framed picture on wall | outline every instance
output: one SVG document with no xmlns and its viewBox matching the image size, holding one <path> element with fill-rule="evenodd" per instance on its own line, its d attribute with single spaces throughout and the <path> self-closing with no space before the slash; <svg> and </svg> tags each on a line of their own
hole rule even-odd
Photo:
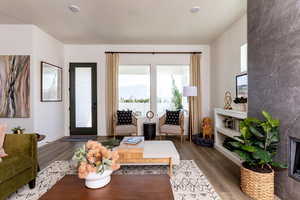
<svg viewBox="0 0 300 200">
<path fill-rule="evenodd" d="M 41 102 L 61 102 L 62 100 L 62 68 L 52 64 L 45 62 L 41 62 Z"/>
<path fill-rule="evenodd" d="M 30 55 L 0 55 L 0 118 L 30 118 Z"/>
<path fill-rule="evenodd" d="M 243 97 L 244 98 L 248 98 L 248 77 L 247 73 L 242 73 L 244 74 L 240 74 L 236 76 L 236 97 L 239 98 Z"/>
</svg>

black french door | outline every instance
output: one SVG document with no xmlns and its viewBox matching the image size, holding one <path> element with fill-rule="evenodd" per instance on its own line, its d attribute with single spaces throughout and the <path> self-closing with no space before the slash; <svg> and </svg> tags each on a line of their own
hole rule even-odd
<svg viewBox="0 0 300 200">
<path fill-rule="evenodd" d="M 70 63 L 69 70 L 70 74 L 70 135 L 97 135 L 97 63 Z"/>
</svg>

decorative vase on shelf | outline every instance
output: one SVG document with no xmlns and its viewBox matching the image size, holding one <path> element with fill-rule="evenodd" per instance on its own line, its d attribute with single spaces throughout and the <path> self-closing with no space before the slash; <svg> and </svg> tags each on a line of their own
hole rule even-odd
<svg viewBox="0 0 300 200">
<path fill-rule="evenodd" d="M 240 103 L 239 106 L 239 110 L 242 112 L 247 112 L 247 103 Z"/>
<path fill-rule="evenodd" d="M 92 189 L 102 188 L 103 187 L 110 183 L 111 179 L 111 175 L 113 171 L 111 170 L 105 170 L 102 174 L 96 173 L 90 173 L 86 176 L 85 181 L 85 186 Z"/>
</svg>

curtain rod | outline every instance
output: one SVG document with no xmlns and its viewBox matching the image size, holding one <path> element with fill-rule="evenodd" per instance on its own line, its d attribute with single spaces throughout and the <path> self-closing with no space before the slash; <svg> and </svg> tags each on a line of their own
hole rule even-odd
<svg viewBox="0 0 300 200">
<path fill-rule="evenodd" d="M 125 54 L 202 54 L 202 52 L 121 52 L 123 51 L 117 52 L 111 51 L 107 51 L 104 53 L 109 53 L 114 54 L 112 53 Z"/>
</svg>

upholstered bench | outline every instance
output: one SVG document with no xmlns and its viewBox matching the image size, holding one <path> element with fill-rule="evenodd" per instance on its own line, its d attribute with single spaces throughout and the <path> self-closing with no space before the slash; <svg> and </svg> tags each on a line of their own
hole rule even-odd
<svg viewBox="0 0 300 200">
<path fill-rule="evenodd" d="M 118 161 L 121 165 L 170 165 L 169 171 L 170 177 L 172 174 L 172 166 L 180 164 L 180 157 L 178 152 L 172 141 L 144 141 L 143 141 L 136 145 L 128 145 L 123 142 L 121 142 L 120 146 L 116 148 L 118 150 L 120 157 Z"/>
</svg>

